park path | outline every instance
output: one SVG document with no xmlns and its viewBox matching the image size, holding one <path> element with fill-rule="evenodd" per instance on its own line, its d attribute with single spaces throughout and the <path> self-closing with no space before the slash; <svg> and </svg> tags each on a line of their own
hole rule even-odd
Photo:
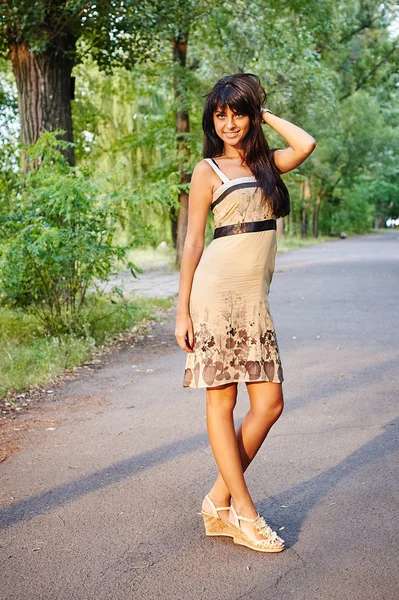
<svg viewBox="0 0 399 600">
<path fill-rule="evenodd" d="M 285 375 L 285 410 L 248 470 L 246 477 L 258 509 L 286 540 L 287 550 L 277 555 L 262 554 L 234 545 L 229 538 L 206 538 L 197 511 L 217 472 L 206 434 L 204 390 L 182 389 L 185 354 L 175 345 L 173 309 L 142 340 L 103 359 L 101 365 L 89 367 L 79 378 L 65 383 L 35 409 L 35 418 L 27 422 L 20 449 L 0 464 L 1 492 L 0 599 L 27 600 L 34 596 L 43 600 L 170 600 L 365 600 L 395 600 L 399 597 L 397 509 L 398 503 L 398 405 L 399 343 L 397 313 L 399 286 L 399 232 L 392 231 L 328 243 L 278 256 L 270 303 L 279 339 Z M 240 384 L 235 418 L 238 425 L 248 408 L 245 384 Z"/>
</svg>

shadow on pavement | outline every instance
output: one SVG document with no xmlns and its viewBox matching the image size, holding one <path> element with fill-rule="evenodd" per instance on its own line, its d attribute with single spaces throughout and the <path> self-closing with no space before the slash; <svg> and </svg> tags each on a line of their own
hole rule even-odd
<svg viewBox="0 0 399 600">
<path fill-rule="evenodd" d="M 4 508 L 0 512 L 0 526 L 4 528 L 24 520 L 49 512 L 54 508 L 72 501 L 76 498 L 131 476 L 135 473 L 202 448 L 209 447 L 208 434 L 204 432 L 128 459 L 87 476 Z M 398 429 L 399 417 L 385 425 L 383 432 L 327 471 L 291 489 L 286 490 L 277 496 L 266 498 L 260 503 L 264 505 L 272 503 L 275 508 L 289 498 L 290 516 L 290 532 L 286 541 L 290 546 L 297 540 L 302 525 L 305 521 L 309 510 L 321 499 L 340 481 L 363 466 L 377 461 L 382 457 L 397 452 Z"/>
</svg>

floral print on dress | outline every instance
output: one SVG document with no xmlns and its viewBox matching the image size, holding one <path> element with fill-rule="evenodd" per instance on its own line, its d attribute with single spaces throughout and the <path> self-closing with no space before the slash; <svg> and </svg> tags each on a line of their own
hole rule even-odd
<svg viewBox="0 0 399 600">
<path fill-rule="evenodd" d="M 250 188 L 243 188 L 233 191 L 223 199 L 220 203 L 216 205 L 213 211 L 215 227 L 245 222 L 265 220 L 275 218 L 272 211 L 269 203 L 264 200 L 261 190 L 258 188 L 248 187 Z"/>
<path fill-rule="evenodd" d="M 283 379 L 283 375 L 275 329 L 266 302 L 261 302 L 251 310 L 248 310 L 242 297 L 230 292 L 225 299 L 225 310 L 221 312 L 220 318 L 224 323 L 224 330 L 219 320 L 213 326 L 210 322 L 208 309 L 204 311 L 204 319 L 194 331 L 194 353 L 188 354 L 190 365 L 185 370 L 183 387 L 198 387 L 201 378 L 206 386 L 211 387 L 234 381 L 269 381 L 281 383 Z M 194 314 L 193 323 L 198 322 Z"/>
</svg>

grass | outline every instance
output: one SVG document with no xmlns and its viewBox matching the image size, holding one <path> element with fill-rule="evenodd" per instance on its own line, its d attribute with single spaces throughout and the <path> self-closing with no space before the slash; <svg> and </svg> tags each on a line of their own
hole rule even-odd
<svg viewBox="0 0 399 600">
<path fill-rule="evenodd" d="M 19 310 L 0 309 L 0 398 L 8 397 L 25 391 L 32 387 L 43 386 L 52 382 L 66 370 L 70 370 L 79 365 L 90 360 L 98 346 L 109 344 L 121 334 L 150 320 L 156 320 L 163 309 L 173 306 L 173 298 L 136 298 L 112 304 L 105 300 L 97 301 L 86 309 L 85 321 L 87 326 L 86 336 L 72 334 L 55 336 L 45 335 L 42 327 L 34 317 Z"/>
<path fill-rule="evenodd" d="M 303 238 L 299 236 L 288 236 L 284 237 L 279 237 L 277 240 L 278 252 L 283 253 L 292 250 L 300 248 L 306 247 L 325 242 L 332 241 L 338 239 L 337 237 L 321 236 L 316 238 L 312 237 L 307 237 Z"/>
<path fill-rule="evenodd" d="M 151 247 L 139 248 L 129 251 L 127 258 L 137 266 L 146 270 L 153 269 L 164 269 L 169 271 L 174 269 L 175 257 L 175 249 L 169 246 L 165 248 L 155 248 Z M 125 269 L 122 263 L 120 266 L 121 270 Z"/>
</svg>

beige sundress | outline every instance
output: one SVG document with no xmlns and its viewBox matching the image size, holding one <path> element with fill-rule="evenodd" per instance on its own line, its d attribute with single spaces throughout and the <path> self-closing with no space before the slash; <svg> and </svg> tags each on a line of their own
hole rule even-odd
<svg viewBox="0 0 399 600">
<path fill-rule="evenodd" d="M 283 373 L 275 330 L 268 304 L 268 295 L 275 265 L 276 246 L 276 221 L 269 205 L 264 199 L 254 176 L 229 179 L 219 168 L 214 160 L 206 159 L 223 183 L 214 193 L 211 206 L 215 222 L 214 238 L 204 251 L 193 276 L 189 307 L 194 333 L 194 353 L 187 353 L 183 387 L 199 388 L 213 387 L 232 382 L 268 381 L 282 383 Z"/>
</svg>

